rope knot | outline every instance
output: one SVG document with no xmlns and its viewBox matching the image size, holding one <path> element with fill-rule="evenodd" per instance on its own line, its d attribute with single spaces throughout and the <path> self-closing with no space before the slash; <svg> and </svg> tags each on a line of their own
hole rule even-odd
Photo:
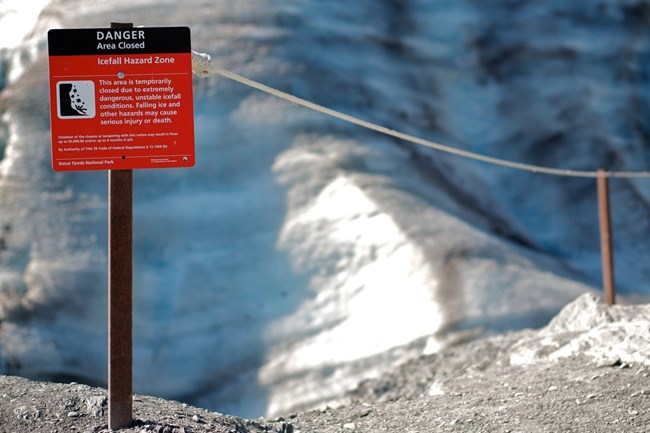
<svg viewBox="0 0 650 433">
<path fill-rule="evenodd" d="M 207 77 L 210 75 L 211 63 L 211 56 L 206 53 L 201 53 L 191 50 L 192 60 L 192 70 L 195 75 L 202 77 Z"/>
</svg>

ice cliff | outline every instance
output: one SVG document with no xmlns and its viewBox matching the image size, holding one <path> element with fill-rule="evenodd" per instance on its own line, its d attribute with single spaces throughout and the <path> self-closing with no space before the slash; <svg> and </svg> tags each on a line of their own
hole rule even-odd
<svg viewBox="0 0 650 433">
<path fill-rule="evenodd" d="M 458 332 L 476 329 L 488 332 L 542 325 L 579 294 L 598 289 L 600 274 L 594 180 L 546 176 L 472 162 L 371 133 L 278 100 L 222 78 L 196 78 L 194 90 L 197 166 L 188 170 L 142 170 L 135 173 L 134 282 L 135 392 L 161 395 L 244 416 L 281 413 L 336 398 L 358 382 L 422 352 L 434 350 Z M 499 0 L 345 2 L 331 1 L 110 1 L 52 0 L 19 47 L 3 50 L 0 71 L 0 193 L 0 373 L 103 384 L 106 372 L 106 173 L 53 173 L 50 167 L 46 32 L 50 28 L 107 27 L 110 21 L 156 26 L 185 25 L 191 27 L 193 48 L 210 54 L 217 65 L 323 105 L 399 130 L 491 156 L 559 168 L 645 171 L 650 169 L 648 90 L 650 1 L 606 0 L 587 2 Z M 650 233 L 650 180 L 612 180 L 617 280 L 623 294 L 632 297 L 650 294 L 647 238 Z"/>
</svg>

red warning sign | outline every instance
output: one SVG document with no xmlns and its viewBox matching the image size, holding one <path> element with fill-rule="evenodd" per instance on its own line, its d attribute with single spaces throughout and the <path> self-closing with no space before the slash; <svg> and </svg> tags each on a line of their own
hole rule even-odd
<svg viewBox="0 0 650 433">
<path fill-rule="evenodd" d="M 52 149 L 52 168 L 57 171 L 189 167 L 195 164 L 190 30 L 186 27 L 166 27 L 160 28 L 104 29 L 75 29 L 53 30 L 48 31 Z"/>
</svg>

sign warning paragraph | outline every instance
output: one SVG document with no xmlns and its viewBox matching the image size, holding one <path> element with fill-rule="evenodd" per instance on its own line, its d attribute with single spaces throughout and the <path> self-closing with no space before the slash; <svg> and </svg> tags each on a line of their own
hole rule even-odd
<svg viewBox="0 0 650 433">
<path fill-rule="evenodd" d="M 188 27 L 168 27 L 162 28 L 104 29 L 81 29 L 49 30 L 48 35 L 53 169 L 57 171 L 189 167 L 195 164 L 191 57 L 190 32 Z"/>
</svg>

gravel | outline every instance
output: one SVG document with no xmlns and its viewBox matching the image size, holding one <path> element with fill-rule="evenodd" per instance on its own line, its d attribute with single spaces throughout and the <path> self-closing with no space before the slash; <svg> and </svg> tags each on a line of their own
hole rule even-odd
<svg viewBox="0 0 650 433">
<path fill-rule="evenodd" d="M 148 396 L 134 396 L 133 426 L 120 430 L 129 433 L 246 433 L 269 432 L 286 433 L 441 432 L 539 433 L 543 432 L 650 433 L 650 341 L 637 338 L 639 329 L 650 330 L 650 306 L 606 308 L 593 297 L 583 297 L 567 307 L 545 328 L 538 331 L 526 330 L 457 344 L 438 353 L 416 358 L 381 376 L 361 383 L 357 389 L 328 406 L 272 419 L 247 420 Z M 107 390 L 79 384 L 59 384 L 30 381 L 20 377 L 0 376 L 0 433 L 36 432 L 53 433 L 90 433 L 107 432 Z M 604 356 L 608 351 L 615 351 L 615 356 Z"/>
<path fill-rule="evenodd" d="M 377 380 L 366 382 L 339 407 L 308 411 L 269 420 L 247 420 L 211 412 L 176 402 L 145 396 L 134 396 L 134 425 L 123 432 L 192 433 L 207 432 L 232 433 L 277 432 L 281 433 L 316 432 L 529 432 L 650 432 L 650 368 L 644 365 L 623 365 L 599 367 L 586 360 L 574 359 L 523 366 L 492 367 L 485 371 L 469 368 L 463 375 L 451 376 L 420 368 L 425 364 L 434 367 L 445 361 L 447 355 L 437 354 L 405 365 L 397 372 Z M 78 384 L 56 384 L 30 381 L 22 378 L 2 376 L 0 380 L 0 432 L 92 433 L 108 432 L 106 390 Z M 401 393 L 400 386 L 406 385 L 407 392 Z M 453 352 L 458 353 L 464 349 L 455 348 Z"/>
</svg>

